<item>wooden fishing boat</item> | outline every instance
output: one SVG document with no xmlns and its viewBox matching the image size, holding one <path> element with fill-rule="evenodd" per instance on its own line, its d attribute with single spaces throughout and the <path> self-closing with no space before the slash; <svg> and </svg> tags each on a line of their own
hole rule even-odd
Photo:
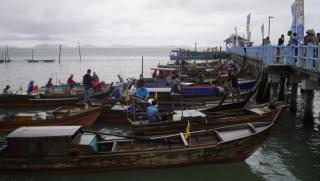
<svg viewBox="0 0 320 181">
<path fill-rule="evenodd" d="M 90 107 L 86 109 L 82 106 L 83 107 L 77 106 L 62 106 L 53 110 L 45 112 L 37 112 L 17 113 L 13 113 L 5 115 L 0 115 L 0 132 L 9 132 L 14 130 L 22 126 L 47 126 L 68 125 L 81 125 L 85 127 L 91 126 L 101 114 L 101 107 Z"/>
<path fill-rule="evenodd" d="M 29 63 L 51 63 L 55 61 L 55 59 L 44 59 L 42 58 L 34 59 L 34 51 L 32 48 L 32 55 L 31 59 L 27 59 L 25 60 Z"/>
<path fill-rule="evenodd" d="M 22 127 L 9 134 L 6 138 L 7 143 L 3 143 L 0 149 L 0 170 L 10 170 L 14 171 L 19 170 L 33 171 L 46 170 L 52 171 L 55 170 L 103 170 L 107 171 L 152 168 L 159 168 L 184 166 L 201 164 L 235 162 L 244 161 L 267 139 L 273 127 L 273 123 L 267 122 L 242 124 L 221 128 L 191 132 L 187 138 L 183 133 L 158 137 L 147 138 L 132 136 L 125 136 L 127 139 L 116 137 L 108 137 L 100 136 L 105 133 L 94 134 L 81 129 L 80 126 L 50 127 Z"/>
<path fill-rule="evenodd" d="M 55 59 L 27 59 L 25 60 L 29 63 L 51 63 L 55 61 Z"/>
<path fill-rule="evenodd" d="M 66 94 L 49 94 L 42 93 L 38 94 L 29 94 L 31 95 L 23 94 L 0 94 L 0 107 L 47 107 L 68 106 L 73 105 L 78 102 L 82 100 L 83 100 L 83 93 L 75 95 Z M 100 93 L 96 93 L 91 97 L 96 99 L 100 99 L 109 95 L 113 92 L 114 89 L 113 84 L 110 84 L 105 91 Z"/>
<path fill-rule="evenodd" d="M 141 118 L 127 119 L 136 134 L 145 135 L 154 135 L 167 134 L 184 131 L 189 121 L 191 126 L 191 130 L 197 131 L 196 130 L 216 128 L 218 127 L 230 125 L 243 123 L 258 122 L 269 122 L 273 121 L 275 116 L 279 114 L 282 115 L 286 112 L 288 105 L 283 103 L 269 105 L 271 104 L 264 104 L 246 108 L 218 111 L 214 110 L 213 113 L 206 109 L 202 112 L 198 110 L 184 110 L 174 111 L 172 114 L 160 115 L 160 120 L 157 122 L 150 123 L 146 117 Z"/>
</svg>

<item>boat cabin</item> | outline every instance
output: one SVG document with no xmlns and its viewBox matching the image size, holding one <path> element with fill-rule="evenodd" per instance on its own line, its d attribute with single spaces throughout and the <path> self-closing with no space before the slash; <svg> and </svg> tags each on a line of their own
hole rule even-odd
<svg viewBox="0 0 320 181">
<path fill-rule="evenodd" d="M 7 144 L 0 149 L 0 155 L 6 156 L 25 157 L 40 157 L 57 156 L 85 154 L 91 154 L 97 152 L 97 139 L 96 135 L 87 133 L 83 133 L 80 126 L 44 126 L 42 127 L 21 127 L 10 133 L 6 138 Z"/>
</svg>

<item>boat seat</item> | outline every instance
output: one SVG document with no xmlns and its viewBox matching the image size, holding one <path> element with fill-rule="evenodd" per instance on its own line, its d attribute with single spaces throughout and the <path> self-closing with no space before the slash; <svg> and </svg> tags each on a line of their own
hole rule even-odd
<svg viewBox="0 0 320 181">
<path fill-rule="evenodd" d="M 249 123 L 247 124 L 249 128 L 252 133 L 256 133 L 257 132 L 255 128 L 252 124 Z"/>
<path fill-rule="evenodd" d="M 183 133 L 180 132 L 180 136 L 185 146 L 188 146 L 189 144 L 186 139 Z"/>
<path fill-rule="evenodd" d="M 117 150 L 118 146 L 118 141 L 116 140 L 113 141 L 113 145 L 111 151 L 111 152 L 115 152 Z"/>
<path fill-rule="evenodd" d="M 220 134 L 215 130 L 213 130 L 215 134 L 216 135 L 219 142 L 220 142 L 224 141 Z"/>
</svg>

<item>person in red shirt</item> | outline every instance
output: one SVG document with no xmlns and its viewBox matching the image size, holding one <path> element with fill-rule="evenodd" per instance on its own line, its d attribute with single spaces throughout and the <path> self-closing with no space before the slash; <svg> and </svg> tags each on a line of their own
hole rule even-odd
<svg viewBox="0 0 320 181">
<path fill-rule="evenodd" d="M 71 74 L 67 81 L 67 83 L 71 88 L 71 86 L 75 86 L 76 82 L 73 80 L 73 76 L 75 75 Z"/>
<path fill-rule="evenodd" d="M 94 71 L 93 74 L 93 82 L 92 87 L 94 90 L 98 92 L 102 92 L 103 90 L 102 89 L 103 85 L 102 81 L 101 83 L 98 76 Z"/>
</svg>

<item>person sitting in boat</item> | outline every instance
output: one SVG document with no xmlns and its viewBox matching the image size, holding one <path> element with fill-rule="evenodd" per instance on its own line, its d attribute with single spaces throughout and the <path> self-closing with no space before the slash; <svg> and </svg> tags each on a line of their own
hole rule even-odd
<svg viewBox="0 0 320 181">
<path fill-rule="evenodd" d="M 156 101 L 152 101 L 152 104 L 151 105 L 147 107 L 147 114 L 149 123 L 159 122 L 159 112 L 157 107 L 156 106 L 157 102 L 156 104 Z"/>
<path fill-rule="evenodd" d="M 76 83 L 73 79 L 73 76 L 75 75 L 71 74 L 69 78 L 67 79 L 67 83 L 70 87 L 70 90 L 72 85 L 73 87 L 77 84 Z"/>
<path fill-rule="evenodd" d="M 3 90 L 3 94 L 10 94 L 10 90 L 8 89 L 10 89 L 10 85 L 6 85 L 6 86 Z"/>
<path fill-rule="evenodd" d="M 136 91 L 136 96 L 139 98 L 143 98 L 141 99 L 147 100 L 148 99 L 150 95 L 149 92 L 145 87 L 146 86 L 143 86 L 139 87 Z"/>
<path fill-rule="evenodd" d="M 231 82 L 232 90 L 232 102 L 234 99 L 234 95 L 236 92 L 237 96 L 237 102 L 239 102 L 240 96 L 240 87 L 238 83 L 238 76 L 236 71 L 235 70 L 230 74 L 229 81 Z"/>
<path fill-rule="evenodd" d="M 137 82 L 137 88 L 139 88 L 145 85 L 145 81 L 143 76 L 144 75 L 140 74 L 140 77 L 138 81 Z"/>
<path fill-rule="evenodd" d="M 97 92 L 101 92 L 103 91 L 102 87 L 103 89 L 103 82 L 100 82 L 98 75 L 94 72 L 93 71 L 93 75 L 92 80 L 93 78 L 92 88 L 95 89 L 93 90 Z"/>
<path fill-rule="evenodd" d="M 172 76 L 171 87 L 171 95 L 180 95 L 181 91 L 181 88 L 180 83 L 178 77 L 179 76 L 174 76 L 173 78 Z"/>
<path fill-rule="evenodd" d="M 46 93 L 50 93 L 53 89 L 54 87 L 52 82 L 52 78 L 49 78 L 49 79 L 46 85 L 45 86 L 45 91 Z"/>
<path fill-rule="evenodd" d="M 34 86 L 34 82 L 35 81 L 31 80 L 28 85 L 27 89 L 27 93 L 30 94 L 33 92 L 35 87 Z"/>
</svg>

